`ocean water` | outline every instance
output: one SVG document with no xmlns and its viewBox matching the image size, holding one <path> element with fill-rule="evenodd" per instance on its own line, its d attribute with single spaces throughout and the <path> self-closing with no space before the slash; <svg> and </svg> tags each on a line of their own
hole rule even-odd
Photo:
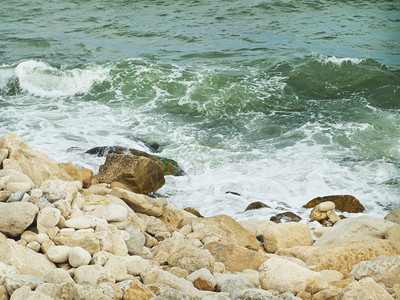
<svg viewBox="0 0 400 300">
<path fill-rule="evenodd" d="M 80 167 L 90 168 L 97 172 L 104 159 L 83 153 L 92 147 L 116 145 L 146 150 L 145 142 L 160 143 L 159 155 L 174 159 L 187 171 L 184 177 L 167 176 L 165 186 L 159 191 L 180 208 L 192 206 L 206 216 L 224 213 L 238 219 L 266 219 L 284 209 L 306 217 L 309 212 L 300 206 L 315 197 L 336 194 L 350 194 L 356 196 L 366 208 L 366 214 L 381 217 L 400 203 L 400 1 L 341 1 L 337 0 L 289 1 L 237 1 L 179 1 L 77 0 L 19 1 L 3 0 L 0 7 L 0 136 L 11 130 L 20 135 L 33 147 L 60 161 L 70 161 Z M 272 207 L 245 212 L 246 205 L 259 200 Z"/>
</svg>

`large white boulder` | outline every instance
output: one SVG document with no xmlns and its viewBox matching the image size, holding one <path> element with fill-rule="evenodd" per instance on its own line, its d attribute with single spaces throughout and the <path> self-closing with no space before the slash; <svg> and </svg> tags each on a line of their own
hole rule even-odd
<svg viewBox="0 0 400 300">
<path fill-rule="evenodd" d="M 270 289 L 275 289 L 282 293 L 288 291 L 296 294 L 304 290 L 309 285 L 316 292 L 328 288 L 329 285 L 320 274 L 309 269 L 301 266 L 294 262 L 275 256 L 263 263 L 260 267 L 260 283 L 262 288 L 267 290 Z"/>
<path fill-rule="evenodd" d="M 39 210 L 37 206 L 31 203 L 27 202 L 22 202 L 4 203 L 0 202 L 0 232 L 13 237 L 17 236 L 23 233 L 33 222 Z"/>
</svg>

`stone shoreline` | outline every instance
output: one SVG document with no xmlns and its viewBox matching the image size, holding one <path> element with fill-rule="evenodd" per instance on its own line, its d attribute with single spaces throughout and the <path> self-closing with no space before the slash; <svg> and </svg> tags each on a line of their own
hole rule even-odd
<svg viewBox="0 0 400 300">
<path fill-rule="evenodd" d="M 32 149 L 18 136 L 8 132 L 0 141 L 0 299 L 198 299 L 211 300 L 236 299 L 247 300 L 278 299 L 400 299 L 400 207 L 381 219 L 365 216 L 340 220 L 335 213 L 335 203 L 323 202 L 314 207 L 310 218 L 318 220 L 319 216 L 330 220 L 332 227 L 319 227 L 312 232 L 307 225 L 295 222 L 279 223 L 268 221 L 237 221 L 225 215 L 203 218 L 176 207 L 161 197 L 149 197 L 147 193 L 159 187 L 162 180 L 158 164 L 150 162 L 151 158 L 130 158 L 133 172 L 122 176 L 112 171 L 99 182 L 91 170 L 77 168 L 71 163 L 60 163 L 40 152 Z M 151 166 L 150 178 L 142 171 Z M 152 181 L 153 176 L 157 177 L 157 182 Z"/>
</svg>

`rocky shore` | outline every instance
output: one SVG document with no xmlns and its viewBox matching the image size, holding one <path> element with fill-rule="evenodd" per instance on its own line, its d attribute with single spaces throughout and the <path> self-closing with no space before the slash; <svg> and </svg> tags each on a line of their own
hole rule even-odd
<svg viewBox="0 0 400 300">
<path fill-rule="evenodd" d="M 156 158 L 123 153 L 110 153 L 97 175 L 87 169 L 78 168 L 71 163 L 60 163 L 45 154 L 30 148 L 20 137 L 8 132 L 0 141 L 0 299 L 97 299 L 235 299 L 248 300 L 277 299 L 400 299 L 400 206 L 382 219 L 365 216 L 343 219 L 338 216 L 340 204 L 331 199 L 321 199 L 310 205 L 310 219 L 325 225 L 312 230 L 305 224 L 296 222 L 275 223 L 268 220 L 238 222 L 225 214 L 204 218 L 176 207 L 155 193 L 164 183 L 165 167 Z M 351 203 L 352 199 L 344 197 L 344 201 Z"/>
</svg>

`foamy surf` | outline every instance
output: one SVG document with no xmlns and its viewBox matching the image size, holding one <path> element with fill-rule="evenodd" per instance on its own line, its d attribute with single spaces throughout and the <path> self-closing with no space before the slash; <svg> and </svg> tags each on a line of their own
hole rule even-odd
<svg viewBox="0 0 400 300">
<path fill-rule="evenodd" d="M 331 63 L 340 66 L 344 63 L 358 64 L 364 61 L 365 59 L 360 58 L 344 57 L 329 56 L 325 55 L 315 52 L 313 52 L 312 55 L 313 59 L 323 64 L 326 64 Z"/>
<path fill-rule="evenodd" d="M 56 68 L 45 62 L 33 60 L 24 61 L 15 66 L 4 66 L 3 82 L 16 81 L 24 91 L 13 94 L 1 93 L 4 100 L 0 114 L 3 132 L 12 131 L 20 135 L 33 147 L 60 161 L 70 161 L 81 167 L 89 167 L 96 173 L 105 159 L 84 154 L 86 150 L 98 146 L 121 146 L 146 150 L 134 137 L 161 144 L 161 156 L 175 159 L 188 174 L 181 177 L 168 177 L 165 185 L 159 192 L 167 196 L 170 202 L 181 208 L 193 206 L 206 216 L 224 213 L 239 219 L 267 219 L 283 210 L 292 211 L 307 220 L 309 212 L 300 206 L 315 197 L 333 194 L 351 194 L 360 199 L 369 215 L 382 216 L 386 208 L 395 206 L 400 196 L 398 187 L 388 184 L 400 176 L 400 168 L 394 164 L 400 156 L 398 141 L 400 135 L 398 113 L 371 106 L 362 93 L 355 95 L 360 83 L 344 82 L 342 75 L 350 76 L 369 66 L 350 63 L 337 67 L 333 56 L 326 56 L 328 63 L 318 63 L 310 54 L 298 59 L 262 65 L 214 64 L 181 65 L 143 59 L 131 59 L 84 65 L 73 69 L 66 64 Z M 244 212 L 247 205 L 255 201 L 260 201 L 272 207 L 254 211 Z M 332 89 L 320 88 L 321 73 L 329 74 L 328 80 Z M 391 78 L 390 71 L 383 70 L 382 75 Z M 343 97 L 335 91 L 349 90 Z M 225 194 L 228 190 L 242 195 Z"/>
<path fill-rule="evenodd" d="M 70 69 L 58 69 L 42 61 L 28 60 L 18 64 L 15 69 L 15 75 L 18 77 L 20 86 L 23 90 L 35 96 L 56 98 L 59 97 L 72 96 L 78 94 L 87 94 L 95 83 L 99 83 L 105 80 L 109 77 L 109 70 L 107 67 L 99 66 L 89 66 L 83 69 L 78 68 Z"/>
</svg>

